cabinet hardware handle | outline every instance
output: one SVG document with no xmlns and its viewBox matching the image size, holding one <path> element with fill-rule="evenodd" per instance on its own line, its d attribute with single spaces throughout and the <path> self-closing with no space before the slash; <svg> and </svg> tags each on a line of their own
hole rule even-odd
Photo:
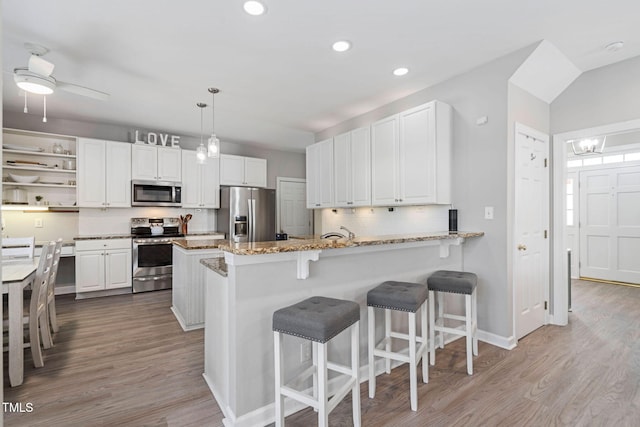
<svg viewBox="0 0 640 427">
<path fill-rule="evenodd" d="M 526 251 L 527 249 L 526 245 L 522 244 L 519 244 L 517 247 L 518 250 L 521 251 Z"/>
</svg>

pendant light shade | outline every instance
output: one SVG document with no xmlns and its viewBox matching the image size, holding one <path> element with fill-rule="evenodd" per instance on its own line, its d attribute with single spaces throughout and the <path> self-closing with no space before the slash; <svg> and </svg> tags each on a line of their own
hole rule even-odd
<svg viewBox="0 0 640 427">
<path fill-rule="evenodd" d="M 197 103 L 196 105 L 200 108 L 201 112 L 201 141 L 199 145 L 196 150 L 196 156 L 197 164 L 202 164 L 206 163 L 207 155 L 207 149 L 204 144 L 203 137 L 203 109 L 207 107 L 207 104 L 203 103 Z"/>
<path fill-rule="evenodd" d="M 216 137 L 215 132 L 215 94 L 219 93 L 219 89 L 215 88 L 208 88 L 208 90 L 212 95 L 212 134 L 208 140 L 207 149 L 207 153 L 208 157 L 213 158 L 218 158 L 220 155 L 220 140 Z"/>
</svg>

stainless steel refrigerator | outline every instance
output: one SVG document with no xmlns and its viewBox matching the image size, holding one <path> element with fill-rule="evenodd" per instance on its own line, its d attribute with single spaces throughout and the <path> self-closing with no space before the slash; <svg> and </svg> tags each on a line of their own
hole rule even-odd
<svg viewBox="0 0 640 427">
<path fill-rule="evenodd" d="M 237 242 L 245 242 L 268 241 L 276 240 L 276 203 L 275 190 L 269 189 L 245 187 L 221 187 L 220 209 L 217 214 L 217 229 L 226 233 L 228 239 Z"/>
</svg>

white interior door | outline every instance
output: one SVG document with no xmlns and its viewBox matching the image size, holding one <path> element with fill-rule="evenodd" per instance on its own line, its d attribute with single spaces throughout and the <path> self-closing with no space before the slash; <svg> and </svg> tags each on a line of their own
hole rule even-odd
<svg viewBox="0 0 640 427">
<path fill-rule="evenodd" d="M 514 273 L 515 320 L 517 340 L 545 324 L 545 303 L 548 286 L 549 274 L 548 256 L 549 252 L 548 228 L 549 214 L 548 203 L 549 195 L 547 159 L 548 155 L 548 136 L 519 125 L 517 125 L 515 143 L 515 174 Z"/>
<path fill-rule="evenodd" d="M 580 172 L 580 277 L 640 284 L 640 166 L 584 171 Z"/>
<path fill-rule="evenodd" d="M 279 210 L 278 232 L 284 232 L 293 236 L 307 236 L 312 234 L 311 229 L 311 212 L 313 211 L 306 208 L 306 182 L 303 180 L 298 180 L 278 179 L 278 186 Z"/>
</svg>

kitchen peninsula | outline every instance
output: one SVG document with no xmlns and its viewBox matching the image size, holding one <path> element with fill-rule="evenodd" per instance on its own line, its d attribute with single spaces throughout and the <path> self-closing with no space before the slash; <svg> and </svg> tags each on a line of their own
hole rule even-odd
<svg viewBox="0 0 640 427">
<path fill-rule="evenodd" d="M 338 298 L 356 301 L 361 307 L 360 338 L 361 369 L 367 365 L 366 294 L 368 290 L 386 280 L 425 282 L 431 272 L 441 269 L 463 270 L 463 242 L 482 236 L 482 232 L 461 232 L 457 234 L 442 233 L 401 235 L 332 240 L 324 239 L 293 239 L 285 241 L 245 243 L 226 243 L 220 246 L 224 254 L 224 263 L 220 258 L 201 261 L 206 274 L 205 299 L 205 378 L 225 416 L 225 426 L 242 426 L 265 425 L 274 421 L 274 389 L 273 336 L 271 328 L 271 318 L 274 311 L 314 295 Z M 285 378 L 292 378 L 300 366 L 311 363 L 302 341 L 288 336 L 283 350 L 285 361 Z M 330 350 L 330 359 L 347 364 L 349 343 L 348 336 L 338 336 Z M 287 414 L 301 408 L 287 404 Z M 379 324 L 378 336 L 382 336 L 382 328 Z"/>
</svg>

